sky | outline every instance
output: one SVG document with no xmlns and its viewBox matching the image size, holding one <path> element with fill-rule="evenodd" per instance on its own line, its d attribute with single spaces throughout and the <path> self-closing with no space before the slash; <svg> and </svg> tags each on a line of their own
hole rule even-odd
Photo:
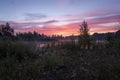
<svg viewBox="0 0 120 80">
<path fill-rule="evenodd" d="M 11 26 L 11 27 L 15 29 L 15 33 L 22 32 L 31 32 L 35 31 L 41 34 L 42 33 L 46 34 L 47 35 L 61 35 L 65 36 L 72 35 L 72 34 L 77 35 L 79 32 L 80 25 L 84 20 L 88 23 L 89 31 L 90 29 L 90 34 L 97 33 L 113 32 L 119 30 L 120 28 L 120 0 L 0 0 L 0 24 L 4 24 L 7 22 L 9 22 Z"/>
</svg>

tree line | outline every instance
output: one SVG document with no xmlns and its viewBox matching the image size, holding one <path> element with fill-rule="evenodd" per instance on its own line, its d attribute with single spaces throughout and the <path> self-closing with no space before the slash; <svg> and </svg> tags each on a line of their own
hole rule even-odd
<svg viewBox="0 0 120 80">
<path fill-rule="evenodd" d="M 39 33 L 35 31 L 32 33 L 33 32 L 28 32 L 20 33 L 20 32 L 18 33 L 14 33 L 14 29 L 11 27 L 9 23 L 4 24 L 6 25 L 2 24 L 4 25 L 0 25 L 0 40 L 18 40 L 31 41 L 53 41 L 62 39 L 64 37 L 61 35 L 56 35 L 48 36 L 44 34 L 39 34 Z"/>
</svg>

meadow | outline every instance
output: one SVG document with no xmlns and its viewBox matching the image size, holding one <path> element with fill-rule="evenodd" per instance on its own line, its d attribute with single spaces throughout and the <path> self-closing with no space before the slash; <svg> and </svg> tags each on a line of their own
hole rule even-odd
<svg viewBox="0 0 120 80">
<path fill-rule="evenodd" d="M 80 48 L 78 44 L 67 43 L 59 46 L 49 46 L 41 48 L 37 46 L 33 43 L 25 43 L 17 41 L 16 42 L 8 41 L 1 41 L 0 44 L 0 80 L 119 80 L 120 78 L 120 42 L 116 41 L 113 42 L 115 43 L 109 43 L 104 45 L 104 47 L 100 44 L 95 44 L 93 48 L 91 49 L 84 49 Z"/>
</svg>

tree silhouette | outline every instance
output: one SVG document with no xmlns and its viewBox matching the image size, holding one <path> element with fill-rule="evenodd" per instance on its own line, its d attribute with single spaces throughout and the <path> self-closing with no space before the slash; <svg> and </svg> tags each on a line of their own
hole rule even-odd
<svg viewBox="0 0 120 80">
<path fill-rule="evenodd" d="M 4 25 L 0 25 L 0 36 L 3 36 L 3 30 L 2 32 Z"/>
<path fill-rule="evenodd" d="M 0 30 L 0 34 L 2 37 L 2 38 L 6 40 L 7 39 L 9 39 L 13 37 L 14 35 L 14 29 L 12 28 L 11 27 L 9 23 L 6 23 L 6 25 L 2 25 Z"/>
<path fill-rule="evenodd" d="M 90 37 L 89 32 L 88 25 L 86 21 L 83 21 L 81 25 L 80 24 L 79 34 L 80 32 L 79 37 L 79 41 L 80 47 L 82 47 L 83 49 L 87 49 L 85 48 L 89 49 L 90 47 Z"/>
</svg>

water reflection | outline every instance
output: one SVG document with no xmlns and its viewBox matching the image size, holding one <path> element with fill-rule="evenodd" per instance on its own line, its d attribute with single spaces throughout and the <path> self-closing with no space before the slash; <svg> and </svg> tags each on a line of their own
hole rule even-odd
<svg viewBox="0 0 120 80">
<path fill-rule="evenodd" d="M 50 46 L 48 47 L 55 46 L 61 45 L 61 42 L 55 41 L 57 42 L 49 42 L 39 43 L 39 47 L 41 48 L 46 47 Z"/>
<path fill-rule="evenodd" d="M 49 47 L 54 46 L 58 46 L 62 45 L 66 43 L 71 43 L 73 41 L 69 40 L 63 40 L 59 41 L 55 41 L 49 42 L 44 42 L 38 43 L 39 47 L 41 48 L 49 46 Z M 79 41 L 76 40 L 73 42 L 77 43 Z"/>
</svg>

